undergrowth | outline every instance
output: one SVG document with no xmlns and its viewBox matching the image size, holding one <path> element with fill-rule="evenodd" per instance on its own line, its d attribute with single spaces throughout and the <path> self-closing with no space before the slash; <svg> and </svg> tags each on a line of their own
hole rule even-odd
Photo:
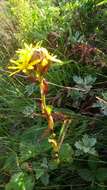
<svg viewBox="0 0 107 190">
<path fill-rule="evenodd" d="M 9 0 L 0 2 L 0 64 L 1 62 L 0 71 L 0 127 L 0 190 L 40 190 L 44 189 L 59 190 L 69 189 L 82 190 L 106 190 L 107 188 L 107 136 L 107 131 L 106 127 L 107 123 L 107 68 L 106 64 L 107 56 L 107 38 L 106 34 L 107 4 L 107 0 L 70 0 L 66 1 L 62 0 Z M 52 146 L 48 141 L 50 136 L 49 132 L 44 135 L 46 131 L 48 122 L 45 117 L 40 116 L 41 104 L 41 96 L 37 82 L 33 77 L 29 77 L 20 73 L 12 77 L 9 76 L 10 71 L 8 70 L 9 60 L 17 58 L 15 52 L 19 48 L 23 48 L 24 43 L 32 43 L 34 47 L 38 41 L 42 41 L 42 46 L 57 56 L 62 62 L 61 64 L 55 63 L 53 65 L 45 75 L 46 83 L 48 87 L 48 92 L 46 98 L 47 105 L 51 105 L 54 121 L 55 119 L 55 131 L 56 136 L 60 135 L 63 137 L 57 161 L 52 153 Z M 69 117 L 71 121 L 67 127 L 61 125 L 65 115 Z"/>
</svg>

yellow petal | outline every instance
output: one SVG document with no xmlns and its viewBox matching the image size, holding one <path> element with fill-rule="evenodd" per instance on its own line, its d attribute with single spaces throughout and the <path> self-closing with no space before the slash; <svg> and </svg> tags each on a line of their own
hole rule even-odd
<svg viewBox="0 0 107 190">
<path fill-rule="evenodd" d="M 25 69 L 21 70 L 25 73 L 27 73 L 27 69 Z"/>
<path fill-rule="evenodd" d="M 19 62 L 11 59 L 10 62 L 15 64 L 16 65 L 20 64 L 19 63 Z"/>
<path fill-rule="evenodd" d="M 14 70 L 18 68 L 17 66 L 8 66 L 8 69 Z"/>
<path fill-rule="evenodd" d="M 47 65 L 48 63 L 47 59 L 43 59 L 43 62 L 42 60 L 41 64 L 43 67 Z"/>
<path fill-rule="evenodd" d="M 30 70 L 34 69 L 35 68 L 31 65 L 29 65 L 28 68 Z"/>
<path fill-rule="evenodd" d="M 38 63 L 42 60 L 38 59 L 33 61 L 29 64 L 33 66 L 34 65 L 38 64 Z"/>
<path fill-rule="evenodd" d="M 15 75 L 15 74 L 20 72 L 20 70 L 17 70 L 8 75 L 11 76 Z"/>
<path fill-rule="evenodd" d="M 53 62 L 61 63 L 63 62 L 55 57 L 57 56 L 50 56 L 49 60 Z"/>
</svg>

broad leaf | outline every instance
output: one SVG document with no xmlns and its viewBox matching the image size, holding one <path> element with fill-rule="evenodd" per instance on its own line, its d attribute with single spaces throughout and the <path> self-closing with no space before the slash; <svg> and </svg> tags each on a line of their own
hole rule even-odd
<svg viewBox="0 0 107 190">
<path fill-rule="evenodd" d="M 88 165 L 90 169 L 95 171 L 97 169 L 99 160 L 98 157 L 92 156 L 90 156 L 88 160 Z"/>
<path fill-rule="evenodd" d="M 46 187 L 49 183 L 49 175 L 50 174 L 46 173 L 45 174 L 41 176 L 41 181 Z"/>
<path fill-rule="evenodd" d="M 44 169 L 40 168 L 39 168 L 35 170 L 36 172 L 36 178 L 37 180 L 42 176 L 44 175 Z"/>
<path fill-rule="evenodd" d="M 82 179 L 83 179 L 88 182 L 93 180 L 93 176 L 91 171 L 87 169 L 80 169 L 78 173 Z"/>
<path fill-rule="evenodd" d="M 6 190 L 32 190 L 34 185 L 34 181 L 32 177 L 32 176 L 22 172 L 17 172 L 19 173 L 14 174 L 11 178 L 10 182 L 6 185 Z"/>
<path fill-rule="evenodd" d="M 62 144 L 59 154 L 59 156 L 60 160 L 65 162 L 69 162 L 73 161 L 73 154 L 74 154 L 73 150 L 69 144 L 67 143 L 63 144 Z"/>
</svg>

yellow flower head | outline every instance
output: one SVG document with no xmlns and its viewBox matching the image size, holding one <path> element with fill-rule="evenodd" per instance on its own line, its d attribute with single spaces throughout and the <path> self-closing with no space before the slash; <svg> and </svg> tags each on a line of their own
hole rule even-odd
<svg viewBox="0 0 107 190">
<path fill-rule="evenodd" d="M 61 62 L 60 60 L 56 59 L 56 56 L 51 55 L 47 50 L 46 48 L 41 47 L 41 46 L 38 42 L 35 47 L 32 44 L 28 46 L 29 45 L 25 44 L 25 48 L 23 49 L 18 49 L 20 50 L 16 51 L 16 54 L 18 58 L 17 60 L 11 60 L 9 61 L 13 64 L 11 66 L 7 66 L 9 67 L 7 68 L 11 70 L 11 74 L 9 75 L 15 75 L 17 73 L 22 72 L 26 74 L 28 74 L 34 71 L 40 75 L 46 72 L 51 62 Z"/>
</svg>

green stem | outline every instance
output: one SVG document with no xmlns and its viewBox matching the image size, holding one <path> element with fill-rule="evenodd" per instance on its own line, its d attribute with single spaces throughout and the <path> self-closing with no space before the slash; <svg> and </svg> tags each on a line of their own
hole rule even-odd
<svg viewBox="0 0 107 190">
<path fill-rule="evenodd" d="M 48 111 L 48 106 L 46 104 L 46 98 L 44 90 L 45 88 L 44 83 L 44 79 L 43 76 L 40 80 L 40 86 L 41 100 L 41 104 L 42 114 L 44 114 L 47 120 L 48 124 L 48 130 L 51 131 L 51 135 L 53 136 L 50 140 L 49 142 L 51 143 L 53 148 L 53 151 L 56 155 L 56 150 L 58 150 L 58 145 L 57 141 L 54 136 L 54 122 L 53 117 L 50 111 Z"/>
</svg>

